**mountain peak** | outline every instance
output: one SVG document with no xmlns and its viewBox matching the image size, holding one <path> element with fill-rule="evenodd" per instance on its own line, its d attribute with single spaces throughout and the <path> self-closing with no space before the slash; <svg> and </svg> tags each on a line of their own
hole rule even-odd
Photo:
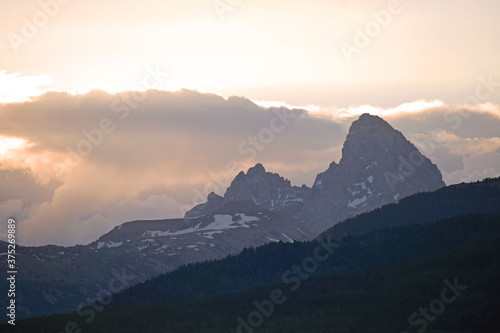
<svg viewBox="0 0 500 333">
<path fill-rule="evenodd" d="M 387 122 L 383 119 L 378 116 L 367 114 L 369 113 L 364 113 L 356 120 L 352 123 L 349 132 L 347 139 L 349 139 L 349 135 L 368 135 L 366 134 L 376 135 L 388 131 L 397 131 Z"/>
<path fill-rule="evenodd" d="M 247 176 L 261 175 L 266 174 L 266 171 L 264 167 L 261 163 L 257 163 L 256 165 L 248 169 L 247 174 Z"/>
<path fill-rule="evenodd" d="M 385 122 L 385 120 L 380 117 L 376 115 L 372 115 L 368 113 L 364 113 L 357 119 L 360 120 L 375 120 Z"/>
<path fill-rule="evenodd" d="M 186 217 L 196 216 L 209 213 L 231 202 L 252 202 L 256 205 L 267 210 L 281 212 L 293 217 L 306 224 L 308 228 L 318 233 L 347 218 L 398 200 L 404 197 L 418 192 L 429 191 L 445 186 L 440 172 L 432 162 L 419 152 L 417 148 L 381 117 L 365 113 L 352 123 L 342 149 L 342 157 L 339 163 L 332 162 L 327 170 L 317 175 L 313 188 L 292 186 L 290 181 L 275 173 L 268 172 L 261 163 L 257 163 L 245 173 L 241 171 L 233 180 L 223 198 L 212 194 L 205 204 L 198 205 L 194 210 L 186 213 Z"/>
<path fill-rule="evenodd" d="M 318 175 L 313 187 L 312 202 L 307 206 L 306 219 L 310 227 L 318 231 L 343 219 L 381 206 L 418 192 L 435 190 L 445 185 L 439 170 L 430 160 L 420 153 L 414 145 L 382 118 L 368 114 L 363 114 L 352 123 L 342 149 L 342 158 L 338 164 L 332 163 L 326 171 Z"/>
<path fill-rule="evenodd" d="M 186 219 L 210 213 L 219 208 L 233 202 L 253 202 L 254 204 L 270 211 L 277 211 L 285 213 L 300 220 L 300 215 L 303 209 L 303 205 L 310 192 L 310 188 L 303 186 L 302 187 L 292 186 L 289 180 L 282 177 L 276 173 L 268 172 L 261 163 L 257 163 L 245 173 L 242 171 L 235 177 L 226 191 L 223 198 L 215 194 L 210 194 L 207 202 L 196 206 L 185 214 Z"/>
<path fill-rule="evenodd" d="M 215 193 L 216 192 L 213 192 L 209 193 L 207 198 L 210 202 L 210 200 L 214 200 L 220 197 L 220 196 Z"/>
<path fill-rule="evenodd" d="M 403 152 L 408 153 L 408 151 L 418 151 L 417 148 L 406 139 L 403 134 L 395 129 L 383 119 L 379 117 L 365 113 L 352 123 L 342 149 L 342 158 L 339 164 L 350 164 L 351 166 L 361 159 L 373 161 L 384 161 L 391 158 L 395 154 L 399 154 Z"/>
<path fill-rule="evenodd" d="M 217 210 L 223 207 L 223 198 L 214 192 L 211 192 L 207 197 L 207 202 L 199 204 L 194 207 L 190 210 L 185 213 L 185 218 L 193 218 L 205 215 Z"/>
</svg>

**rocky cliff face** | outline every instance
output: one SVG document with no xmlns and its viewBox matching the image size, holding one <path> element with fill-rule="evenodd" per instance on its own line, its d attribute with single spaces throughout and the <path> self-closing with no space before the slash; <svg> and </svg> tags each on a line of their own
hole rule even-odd
<svg viewBox="0 0 500 333">
<path fill-rule="evenodd" d="M 399 132 L 392 127 L 380 117 L 364 114 L 352 124 L 342 150 L 342 158 L 338 164 L 333 162 L 326 171 L 318 175 L 312 188 L 312 196 L 305 207 L 304 218 L 308 226 L 316 232 L 320 232 L 345 219 L 395 201 L 412 194 L 425 191 L 432 191 L 445 186 L 439 169 Z"/>
<path fill-rule="evenodd" d="M 342 158 L 339 163 L 332 162 L 327 170 L 317 176 L 312 188 L 292 186 L 290 181 L 275 173 L 267 172 L 261 164 L 257 164 L 245 173 L 241 172 L 237 175 L 223 197 L 223 204 L 241 201 L 252 201 L 257 205 L 267 210 L 281 212 L 293 217 L 301 222 L 310 230 L 318 234 L 345 219 L 390 203 L 417 192 L 432 191 L 445 186 L 439 169 L 399 132 L 380 117 L 364 114 L 352 124 L 342 150 Z M 197 205 L 193 210 L 186 213 L 186 217 L 195 216 L 201 212 L 211 213 L 210 207 L 221 207 L 210 204 L 210 197 L 206 204 Z"/>
<path fill-rule="evenodd" d="M 241 172 L 237 175 L 226 192 L 223 198 L 214 194 L 209 195 L 207 202 L 196 206 L 185 214 L 185 218 L 189 218 L 211 213 L 220 208 L 219 205 L 236 202 L 250 201 L 266 210 L 284 213 L 300 221 L 303 220 L 302 215 L 304 208 L 304 204 L 310 196 L 311 190 L 305 186 L 299 187 L 291 185 L 290 181 L 275 173 L 267 172 L 262 164 L 258 163 L 247 171 L 247 173 Z M 218 197 L 216 200 L 214 195 Z"/>
<path fill-rule="evenodd" d="M 304 202 L 310 197 L 310 189 L 305 186 L 302 187 L 292 186 L 289 180 L 282 177 L 275 173 L 267 172 L 262 164 L 257 164 L 248 170 L 247 173 L 240 172 L 233 181 L 224 196 L 224 203 L 247 200 L 252 201 L 257 205 L 267 210 L 285 213 L 299 220 L 302 219 L 301 213 L 303 210 Z"/>
</svg>

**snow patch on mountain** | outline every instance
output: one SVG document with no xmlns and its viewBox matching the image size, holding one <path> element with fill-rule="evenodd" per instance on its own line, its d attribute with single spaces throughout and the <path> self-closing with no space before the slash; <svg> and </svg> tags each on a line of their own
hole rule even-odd
<svg viewBox="0 0 500 333">
<path fill-rule="evenodd" d="M 107 247 L 110 248 L 118 247 L 122 245 L 124 243 L 122 242 L 114 242 L 110 241 L 107 243 Z"/>
<path fill-rule="evenodd" d="M 355 208 L 363 203 L 367 200 L 367 196 L 365 195 L 361 198 L 355 199 L 349 202 L 347 206 L 351 208 Z"/>
<path fill-rule="evenodd" d="M 191 227 L 173 232 L 169 230 L 164 231 L 158 230 L 148 230 L 143 233 L 143 237 L 161 237 L 182 235 L 190 233 L 206 231 L 213 231 L 204 233 L 203 236 L 210 239 L 213 239 L 213 234 L 222 232 L 225 230 L 243 227 L 246 228 L 250 228 L 249 222 L 260 221 L 260 218 L 253 216 L 248 216 L 243 213 L 236 213 L 235 215 L 223 214 L 217 214 L 213 216 L 213 222 L 201 228 L 201 223 Z"/>
<path fill-rule="evenodd" d="M 223 232 L 224 231 L 211 231 L 209 232 L 205 232 L 201 235 L 204 235 L 202 236 L 208 239 L 214 239 L 213 235 L 215 234 L 219 234 Z"/>
<path fill-rule="evenodd" d="M 291 243 L 295 242 L 289 237 L 285 234 L 284 233 L 280 233 Z"/>
<path fill-rule="evenodd" d="M 106 246 L 108 248 L 112 248 L 121 246 L 124 243 L 122 242 L 116 242 L 108 241 L 107 243 L 105 242 L 98 242 L 98 243 L 96 247 L 98 249 L 104 248 L 102 247 Z"/>
</svg>

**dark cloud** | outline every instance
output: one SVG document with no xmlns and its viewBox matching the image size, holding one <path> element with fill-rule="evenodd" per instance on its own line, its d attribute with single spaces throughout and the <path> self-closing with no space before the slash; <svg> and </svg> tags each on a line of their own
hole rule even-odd
<svg viewBox="0 0 500 333">
<path fill-rule="evenodd" d="M 0 182 L 1 186 L 0 195 L 0 202 L 11 200 L 22 200 L 23 208 L 49 201 L 52 199 L 55 189 L 63 184 L 54 179 L 50 183 L 43 185 L 35 178 L 30 169 L 10 169 L 2 170 L 0 165 Z"/>
</svg>

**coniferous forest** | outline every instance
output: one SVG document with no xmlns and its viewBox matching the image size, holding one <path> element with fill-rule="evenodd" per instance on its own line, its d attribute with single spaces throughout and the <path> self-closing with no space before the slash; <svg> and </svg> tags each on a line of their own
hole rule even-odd
<svg viewBox="0 0 500 333">
<path fill-rule="evenodd" d="M 96 304 L 77 313 L 20 321 L 16 327 L 1 327 L 4 332 L 64 332 L 67 326 L 75 332 L 138 332 L 418 332 L 496 332 L 500 324 L 500 284 L 500 214 L 475 214 L 446 219 L 433 223 L 389 228 L 354 237 L 348 236 L 331 247 L 331 253 L 325 261 L 318 262 L 316 271 L 311 259 L 319 242 L 284 244 L 278 243 L 244 251 L 241 255 L 229 257 L 221 261 L 190 265 L 132 288 L 114 297 L 109 305 Z M 303 267 L 293 274 L 293 265 Z M 281 276 L 288 272 L 284 283 Z"/>
</svg>

